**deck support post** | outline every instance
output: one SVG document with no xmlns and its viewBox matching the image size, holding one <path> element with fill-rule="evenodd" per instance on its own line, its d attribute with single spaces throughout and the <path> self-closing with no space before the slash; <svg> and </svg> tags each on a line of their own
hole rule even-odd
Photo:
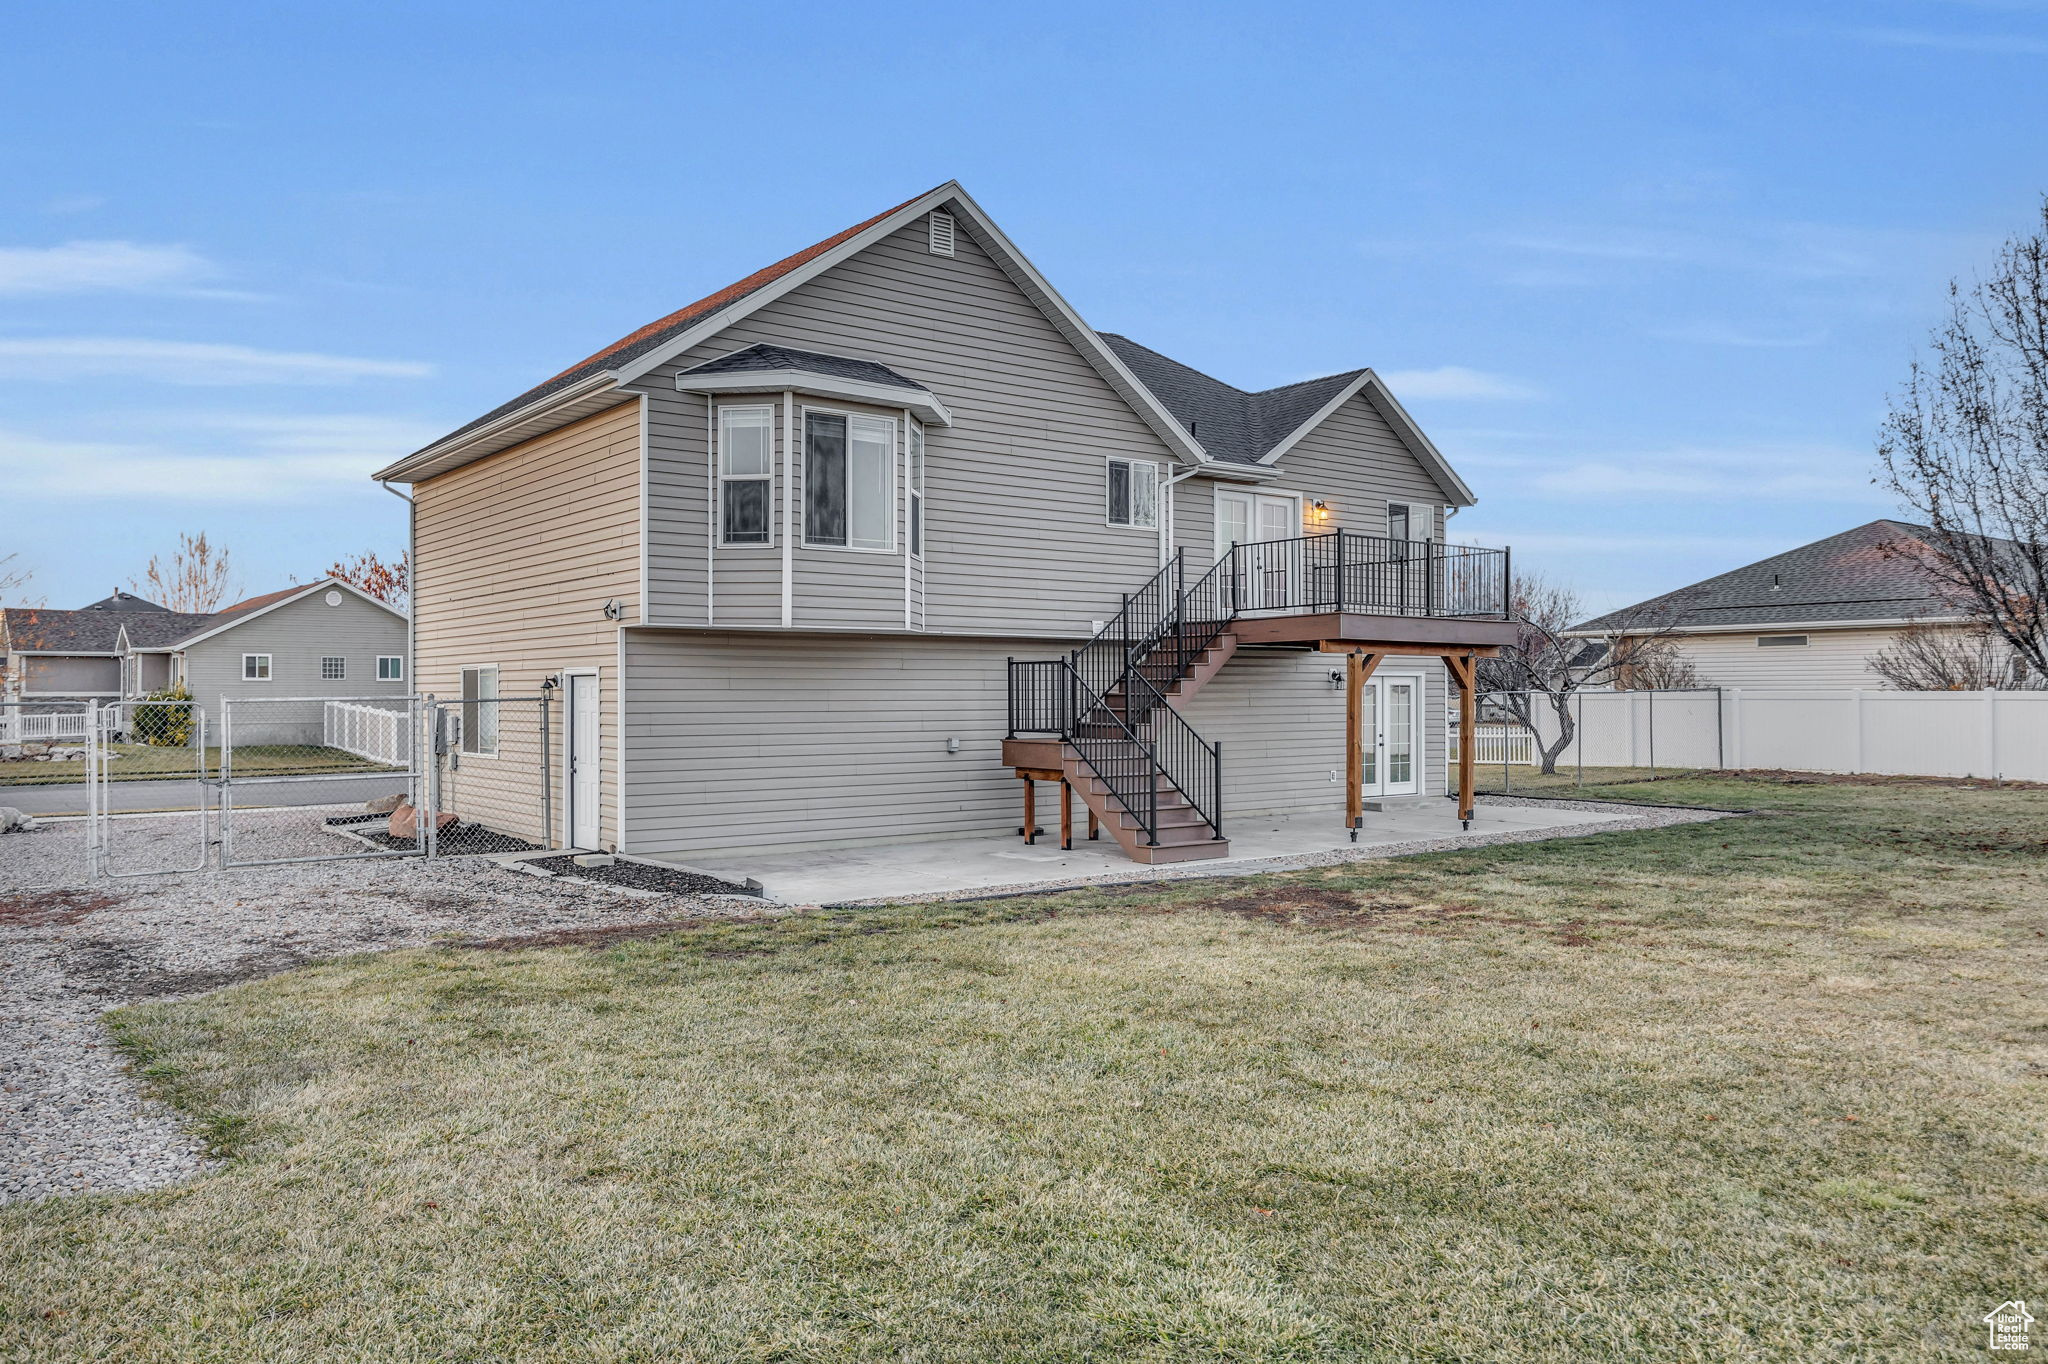
<svg viewBox="0 0 2048 1364">
<path fill-rule="evenodd" d="M 1023 778 L 1024 786 L 1024 812 L 1022 834 L 1027 845 L 1033 844 L 1037 833 L 1035 801 L 1036 780 L 1028 775 Z"/>
<path fill-rule="evenodd" d="M 1363 822 L 1363 744 L 1367 741 L 1363 721 L 1363 698 L 1366 682 L 1385 655 L 1355 651 L 1346 652 L 1346 825 L 1352 842 L 1356 842 Z"/>
<path fill-rule="evenodd" d="M 1468 829 L 1473 816 L 1474 800 L 1476 741 L 1476 662 L 1472 655 L 1445 655 L 1445 661 L 1459 689 L 1459 710 L 1458 811 L 1463 828 Z"/>
<path fill-rule="evenodd" d="M 1070 782 L 1063 777 L 1060 783 L 1060 798 L 1061 846 L 1062 850 L 1072 850 L 1072 787 Z"/>
</svg>

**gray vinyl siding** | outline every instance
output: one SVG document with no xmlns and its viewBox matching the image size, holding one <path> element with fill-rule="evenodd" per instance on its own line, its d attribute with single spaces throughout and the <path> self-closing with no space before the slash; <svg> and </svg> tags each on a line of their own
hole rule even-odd
<svg viewBox="0 0 2048 1364">
<path fill-rule="evenodd" d="M 328 606 L 319 592 L 270 611 L 187 648 L 184 653 L 184 681 L 212 725 L 219 724 L 221 697 L 318 698 L 353 698 L 402 697 L 410 694 L 411 681 L 378 682 L 375 674 L 378 655 L 407 656 L 407 628 L 404 618 L 343 591 L 339 606 Z M 242 680 L 243 654 L 271 654 L 272 676 L 268 683 Z M 325 680 L 319 675 L 323 656 L 344 657 L 346 674 L 341 680 Z"/>
<path fill-rule="evenodd" d="M 1185 549 L 1191 564 L 1213 561 L 1216 535 L 1215 494 L 1220 489 L 1298 494 L 1303 502 L 1303 534 L 1342 529 L 1381 537 L 1387 533 L 1389 503 L 1403 503 L 1433 512 L 1428 537 L 1442 541 L 1446 528 L 1444 510 L 1450 495 L 1441 487 L 1363 394 L 1354 396 L 1277 461 L 1275 477 L 1263 485 L 1224 482 L 1199 476 L 1185 480 L 1175 490 L 1174 543 Z M 1315 521 L 1311 504 L 1318 499 L 1327 503 L 1328 519 Z M 1417 523 L 1411 535 L 1424 529 Z"/>
<path fill-rule="evenodd" d="M 1048 641 L 628 630 L 626 667 L 627 847 L 640 855 L 680 857 L 1001 833 L 1016 827 L 1021 785 L 1000 759 L 1005 726 L 1005 658 L 1046 657 Z M 1226 821 L 1252 812 L 1326 810 L 1340 817 L 1344 790 L 1328 773 L 1344 767 L 1344 699 L 1328 685 L 1332 658 L 1293 651 L 1244 651 L 1190 705 L 1189 718 L 1206 738 L 1224 743 Z M 1432 660 L 1423 719 L 1426 792 L 1443 791 L 1443 685 Z M 949 738 L 960 739 L 961 752 L 946 752 Z"/>
<path fill-rule="evenodd" d="M 118 696 L 121 683 L 121 660 L 115 657 L 18 655 L 23 696 L 92 695 Z"/>
<path fill-rule="evenodd" d="M 1170 452 L 974 238 L 963 218 L 955 257 L 931 256 L 922 219 L 818 276 L 650 375 L 637 386 L 649 395 L 649 620 L 665 624 L 707 624 L 707 539 L 711 530 L 705 399 L 673 390 L 675 372 L 760 341 L 874 359 L 929 386 L 956 417 L 953 427 L 927 426 L 926 551 L 922 585 L 923 626 L 933 632 L 1065 635 L 1081 631 L 1157 569 L 1158 532 L 1105 525 L 1105 459 L 1111 455 L 1170 462 Z M 906 578 L 900 521 L 896 552 L 864 556 L 795 545 L 794 624 L 799 629 L 902 629 L 907 594 L 915 620 L 917 583 Z M 777 509 L 777 548 L 713 551 L 717 626 L 779 625 L 782 517 Z"/>
</svg>

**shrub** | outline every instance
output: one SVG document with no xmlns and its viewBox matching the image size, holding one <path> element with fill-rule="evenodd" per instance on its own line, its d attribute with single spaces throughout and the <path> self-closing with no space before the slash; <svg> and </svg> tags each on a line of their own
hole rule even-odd
<svg viewBox="0 0 2048 1364">
<path fill-rule="evenodd" d="M 134 709 L 130 721 L 130 739 L 135 742 L 161 747 L 187 747 L 192 742 L 195 726 L 191 692 L 184 684 L 149 693 Z M 184 704 L 155 704 L 151 703 L 188 703 Z"/>
</svg>

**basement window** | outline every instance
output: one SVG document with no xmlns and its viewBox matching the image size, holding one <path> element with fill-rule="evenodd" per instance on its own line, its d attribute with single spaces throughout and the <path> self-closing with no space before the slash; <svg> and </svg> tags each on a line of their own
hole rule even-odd
<svg viewBox="0 0 2048 1364">
<path fill-rule="evenodd" d="M 1158 523 L 1159 465 L 1147 462 L 1110 458 L 1107 462 L 1107 523 L 1112 526 L 1139 528 L 1156 528 Z"/>
<path fill-rule="evenodd" d="M 1757 647 L 1802 647 L 1808 645 L 1808 635 L 1768 635 L 1756 637 Z"/>
</svg>

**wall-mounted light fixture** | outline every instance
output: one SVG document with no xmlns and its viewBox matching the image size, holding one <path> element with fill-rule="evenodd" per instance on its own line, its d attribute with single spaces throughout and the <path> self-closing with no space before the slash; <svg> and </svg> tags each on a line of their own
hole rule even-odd
<svg viewBox="0 0 2048 1364">
<path fill-rule="evenodd" d="M 1311 511 L 1312 517 L 1318 524 L 1327 521 L 1330 513 L 1326 502 L 1322 500 L 1314 500 L 1311 504 Z"/>
<path fill-rule="evenodd" d="M 1327 673 L 1332 690 L 1342 690 L 1345 683 L 1345 669 L 1332 668 Z"/>
</svg>

